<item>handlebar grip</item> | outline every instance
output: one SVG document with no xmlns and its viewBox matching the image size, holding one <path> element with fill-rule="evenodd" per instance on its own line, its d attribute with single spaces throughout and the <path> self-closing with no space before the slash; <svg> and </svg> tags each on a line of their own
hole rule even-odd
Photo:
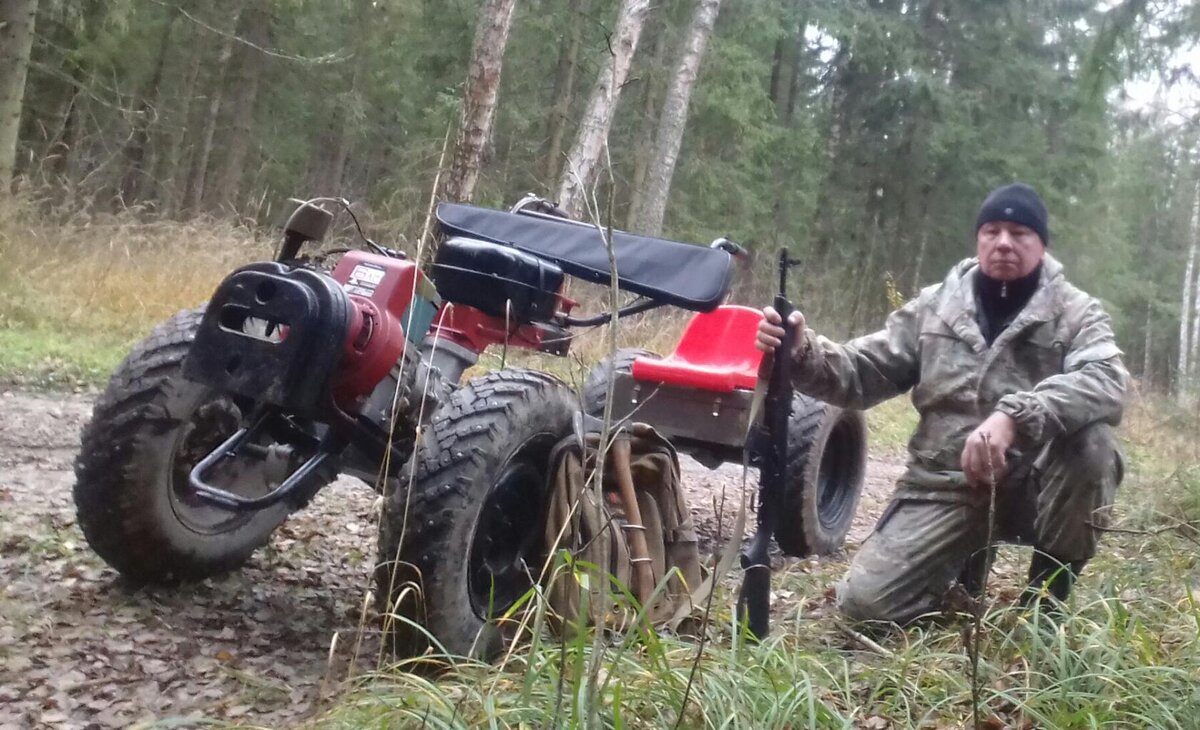
<svg viewBox="0 0 1200 730">
<path fill-rule="evenodd" d="M 749 254 L 746 249 L 732 240 L 726 237 L 722 237 L 713 241 L 710 248 L 726 251 L 736 258 L 741 259 L 747 258 Z"/>
</svg>

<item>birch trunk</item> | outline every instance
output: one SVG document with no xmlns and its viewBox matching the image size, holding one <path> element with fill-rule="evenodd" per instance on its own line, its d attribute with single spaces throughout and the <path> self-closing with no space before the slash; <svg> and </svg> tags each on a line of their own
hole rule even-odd
<svg viewBox="0 0 1200 730">
<path fill-rule="evenodd" d="M 657 133 L 655 147 L 647 176 L 647 187 L 642 199 L 642 210 L 638 217 L 639 231 L 657 236 L 661 231 L 672 181 L 687 121 L 690 98 L 708 42 L 712 34 L 720 6 L 720 0 L 698 0 L 676 71 L 666 95 Z"/>
<path fill-rule="evenodd" d="M 1192 304 L 1192 320 L 1188 359 L 1187 382 L 1189 389 L 1194 388 L 1197 365 L 1198 354 L 1200 354 L 1200 274 L 1193 283 Z M 1200 185 L 1198 185 L 1193 206 L 1191 225 L 1191 251 L 1194 252 L 1200 249 Z"/>
<path fill-rule="evenodd" d="M 1193 235 L 1185 268 L 1181 296 L 1178 363 L 1177 368 L 1177 394 L 1182 401 L 1188 389 L 1190 341 L 1190 315 L 1192 311 L 1191 297 L 1193 284 L 1193 274 L 1199 240 Z M 1197 212 L 1193 210 L 1193 223 Z"/>
<path fill-rule="evenodd" d="M 497 101 L 504 54 L 516 0 L 487 0 L 480 12 L 473 45 L 470 66 L 452 164 L 448 174 L 443 198 L 455 201 L 467 201 L 472 198 L 483 161 L 485 148 L 491 135 Z"/>
<path fill-rule="evenodd" d="M 922 228 L 920 236 L 913 269 L 913 274 L 911 290 L 911 296 L 915 297 L 920 293 L 921 285 L 921 276 L 924 258 L 928 241 L 928 226 Z"/>
<path fill-rule="evenodd" d="M 569 153 L 560 178 L 557 197 L 559 205 L 571 216 L 576 217 L 582 212 L 587 191 L 593 180 L 608 135 L 620 90 L 625 82 L 651 4 L 650 0 L 622 0 L 615 29 L 608 42 L 613 55 L 601 63 L 600 71 L 578 130 L 576 139 Z"/>
<path fill-rule="evenodd" d="M 17 144 L 24 99 L 27 73 L 34 32 L 38 2 L 34 0 L 0 0 L 0 197 L 7 196 L 15 168 Z"/>
<path fill-rule="evenodd" d="M 1152 338 L 1152 315 L 1153 309 L 1151 301 L 1148 300 L 1146 306 L 1146 316 L 1144 328 L 1144 345 L 1142 369 L 1142 376 L 1146 389 L 1152 389 L 1153 383 Z"/>
</svg>

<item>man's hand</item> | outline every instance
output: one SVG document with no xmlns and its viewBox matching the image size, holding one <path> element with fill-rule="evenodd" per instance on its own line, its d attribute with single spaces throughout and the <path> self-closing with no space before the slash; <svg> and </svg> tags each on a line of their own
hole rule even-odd
<svg viewBox="0 0 1200 730">
<path fill-rule="evenodd" d="M 763 309 L 764 318 L 759 325 L 755 347 L 770 355 L 780 346 L 785 332 L 782 323 L 782 319 L 777 311 L 772 307 L 768 306 Z M 805 319 L 801 312 L 796 310 L 789 317 L 788 326 L 797 332 L 802 332 L 805 326 Z M 794 339 L 794 346 L 791 355 L 793 360 L 797 360 L 803 353 L 805 345 L 805 339 L 799 336 Z"/>
<path fill-rule="evenodd" d="M 961 462 L 964 474 L 969 485 L 977 487 L 989 486 L 993 477 L 998 484 L 1006 472 L 1005 453 L 1014 441 L 1016 433 L 1016 422 L 1006 414 L 994 411 L 968 438 L 962 453 Z"/>
</svg>

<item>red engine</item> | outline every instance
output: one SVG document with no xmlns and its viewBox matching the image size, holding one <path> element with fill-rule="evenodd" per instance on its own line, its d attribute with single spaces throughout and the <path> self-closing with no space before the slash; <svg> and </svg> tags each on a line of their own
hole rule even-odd
<svg viewBox="0 0 1200 730">
<path fill-rule="evenodd" d="M 368 395 L 402 357 L 407 346 L 419 344 L 435 316 L 438 299 L 436 291 L 413 262 L 360 251 L 350 251 L 342 257 L 332 275 L 343 287 L 351 303 L 350 326 L 342 348 L 342 359 L 333 383 L 334 397 L 341 407 L 350 410 L 361 397 Z"/>
</svg>

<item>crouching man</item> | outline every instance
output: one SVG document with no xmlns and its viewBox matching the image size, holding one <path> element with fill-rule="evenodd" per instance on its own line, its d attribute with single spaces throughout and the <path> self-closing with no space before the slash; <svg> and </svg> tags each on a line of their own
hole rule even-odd
<svg viewBox="0 0 1200 730">
<path fill-rule="evenodd" d="M 1049 215 L 1034 189 L 1019 183 L 995 189 L 984 201 L 977 217 L 976 256 L 955 266 L 942 283 L 929 287 L 888 317 L 883 330 L 839 345 L 815 334 L 797 311 L 788 322 L 800 331 L 792 357 L 795 389 L 839 406 L 863 410 L 908 390 L 921 419 L 908 445 L 908 464 L 889 505 L 837 588 L 839 609 L 851 619 L 904 622 L 939 608 L 948 585 L 958 579 L 971 591 L 979 591 L 985 559 L 991 478 L 997 485 L 996 539 L 1033 545 L 1027 597 L 1051 595 L 1064 601 L 1079 573 L 1094 553 L 1124 468 L 1114 430 L 1121 417 L 1128 376 L 1107 315 L 1098 301 L 1066 281 L 1061 264 L 1047 253 Z M 768 307 L 756 341 L 760 349 L 773 353 L 783 333 L 780 315 Z"/>
</svg>

